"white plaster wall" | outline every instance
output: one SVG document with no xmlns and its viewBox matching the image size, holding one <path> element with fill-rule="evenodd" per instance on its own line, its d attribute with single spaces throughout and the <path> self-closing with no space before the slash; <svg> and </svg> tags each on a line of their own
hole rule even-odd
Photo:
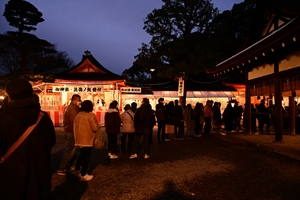
<svg viewBox="0 0 300 200">
<path fill-rule="evenodd" d="M 254 68 L 253 69 L 253 70 L 248 73 L 248 80 L 256 79 L 257 78 L 272 74 L 274 73 L 274 66 L 273 64 L 269 65 L 271 64 L 265 64 L 263 65 L 258 66 Z"/>
<path fill-rule="evenodd" d="M 292 69 L 298 67 L 300 67 L 300 51 L 296 51 L 298 52 L 295 52 L 286 56 L 286 58 L 279 63 L 279 72 L 286 70 Z"/>
</svg>

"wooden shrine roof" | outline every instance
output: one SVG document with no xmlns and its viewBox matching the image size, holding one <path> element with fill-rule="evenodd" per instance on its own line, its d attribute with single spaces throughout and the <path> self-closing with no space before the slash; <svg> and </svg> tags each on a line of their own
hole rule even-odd
<svg viewBox="0 0 300 200">
<path fill-rule="evenodd" d="M 125 78 L 112 72 L 107 69 L 100 64 L 93 56 L 89 51 L 85 51 L 85 53 L 82 58 L 81 62 L 78 63 L 78 64 L 71 68 L 63 72 L 56 75 L 56 79 L 66 80 L 70 80 L 91 81 L 98 81 L 96 80 L 103 81 L 123 81 L 124 79 Z"/>
</svg>

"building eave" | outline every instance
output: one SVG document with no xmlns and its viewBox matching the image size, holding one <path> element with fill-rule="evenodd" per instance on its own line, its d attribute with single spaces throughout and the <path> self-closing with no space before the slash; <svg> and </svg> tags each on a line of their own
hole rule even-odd
<svg viewBox="0 0 300 200">
<path fill-rule="evenodd" d="M 251 62 L 255 62 L 260 59 L 264 59 L 265 56 L 272 54 L 279 49 L 279 50 L 283 48 L 288 48 L 286 44 L 291 44 L 295 42 L 299 42 L 300 38 L 300 17 L 298 16 L 289 22 L 270 34 L 247 48 L 243 50 L 231 57 L 218 64 L 213 68 L 207 68 L 205 69 L 207 73 L 213 74 L 216 76 L 229 72 L 232 70 L 241 70 L 246 65 L 251 64 Z"/>
</svg>

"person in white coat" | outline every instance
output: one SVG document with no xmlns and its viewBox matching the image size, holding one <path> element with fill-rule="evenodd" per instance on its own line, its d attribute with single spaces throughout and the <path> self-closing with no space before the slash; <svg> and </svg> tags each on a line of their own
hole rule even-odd
<svg viewBox="0 0 300 200">
<path fill-rule="evenodd" d="M 123 153 L 127 151 L 127 152 L 131 152 L 133 147 L 134 135 L 135 131 L 134 122 L 134 113 L 131 109 L 130 105 L 128 104 L 124 107 L 124 111 L 122 115 L 121 114 L 122 127 L 121 146 L 121 150 Z M 126 138 L 127 140 L 127 150 L 126 147 Z"/>
</svg>

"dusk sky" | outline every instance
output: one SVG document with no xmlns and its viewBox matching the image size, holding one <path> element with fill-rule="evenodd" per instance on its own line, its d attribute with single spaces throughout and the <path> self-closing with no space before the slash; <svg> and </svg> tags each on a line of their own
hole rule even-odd
<svg viewBox="0 0 300 200">
<path fill-rule="evenodd" d="M 59 51 L 66 51 L 70 57 L 74 60 L 75 64 L 79 63 L 85 50 L 89 50 L 94 57 L 107 69 L 119 75 L 126 69 L 131 67 L 134 60 L 134 56 L 138 54 L 138 48 L 140 48 L 142 43 L 148 44 L 151 38 L 143 29 L 143 20 L 154 8 L 161 8 L 162 4 L 162 0 L 74 0 L 70 1 L 64 0 L 27 0 L 43 13 L 43 17 L 45 21 L 37 25 L 37 31 L 31 33 L 56 45 Z M 16 28 L 9 26 L 3 14 L 5 5 L 9 0 L 0 0 L 0 33 L 2 34 L 8 31 L 16 31 Z M 243 2 L 243 0 L 212 0 L 212 2 L 221 12 L 225 10 L 230 10 L 235 3 Z"/>
</svg>

